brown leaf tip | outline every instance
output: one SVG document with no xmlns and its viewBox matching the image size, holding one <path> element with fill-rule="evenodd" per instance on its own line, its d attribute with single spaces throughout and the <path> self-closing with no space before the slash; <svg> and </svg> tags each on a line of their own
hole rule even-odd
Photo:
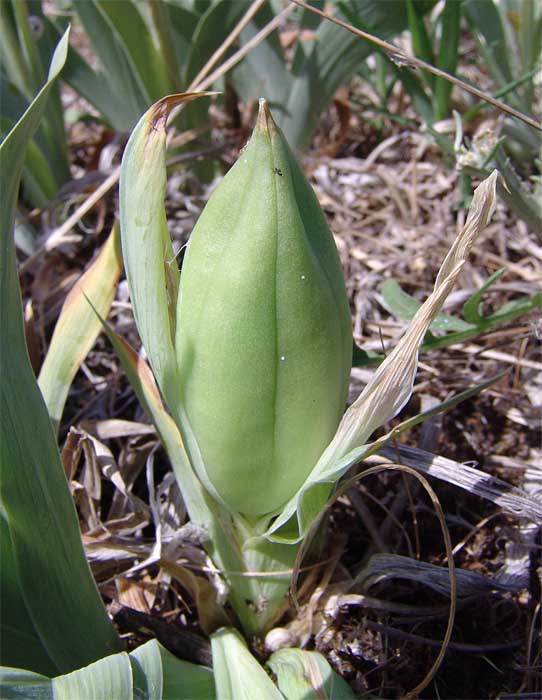
<svg viewBox="0 0 542 700">
<path fill-rule="evenodd" d="M 278 129 L 269 109 L 267 101 L 265 98 L 259 98 L 259 109 L 256 127 L 261 130 L 261 131 L 270 135 L 277 132 Z"/>
</svg>

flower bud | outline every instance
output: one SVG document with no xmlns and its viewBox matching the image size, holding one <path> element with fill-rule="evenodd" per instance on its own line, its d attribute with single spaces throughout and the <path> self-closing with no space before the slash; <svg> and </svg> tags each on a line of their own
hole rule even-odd
<svg viewBox="0 0 542 700">
<path fill-rule="evenodd" d="M 177 349 L 184 408 L 203 461 L 199 475 L 204 484 L 232 510 L 254 517 L 277 512 L 299 489 L 334 435 L 345 406 L 351 365 L 352 344 L 351 321 L 343 276 L 335 244 L 315 195 L 265 104 L 261 99 L 258 121 L 250 141 L 212 196 L 194 228 L 182 268 L 177 325 Z"/>
</svg>

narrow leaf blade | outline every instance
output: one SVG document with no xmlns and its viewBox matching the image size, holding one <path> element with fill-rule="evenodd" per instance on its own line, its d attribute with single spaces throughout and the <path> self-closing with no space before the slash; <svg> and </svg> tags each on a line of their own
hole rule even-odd
<svg viewBox="0 0 542 700">
<path fill-rule="evenodd" d="M 187 93 L 168 97 L 154 104 L 141 118 L 132 133 L 125 150 L 120 174 L 120 212 L 122 247 L 125 268 L 137 326 L 157 382 L 170 408 L 177 406 L 180 393 L 174 347 L 176 305 L 179 274 L 167 227 L 164 205 L 166 178 L 165 158 L 166 146 L 166 122 L 169 111 L 174 105 L 196 99 L 202 93 Z"/>
<path fill-rule="evenodd" d="M 26 145 L 39 124 L 50 87 L 62 68 L 66 57 L 69 36 L 66 32 L 53 55 L 48 80 L 28 109 L 0 146 L 0 158 L 11 166 L 0 168 L 0 295 L 2 299 L 0 323 L 0 372 L 3 378 L 0 390 L 0 404 L 3 421 L 0 445 L 1 480 L 0 498 L 9 529 L 22 594 L 36 629 L 49 655 L 59 669 L 69 671 L 119 648 L 119 640 L 109 620 L 84 555 L 75 508 L 68 487 L 48 414 L 30 365 L 24 335 L 22 309 L 13 236 L 14 212 Z"/>
</svg>

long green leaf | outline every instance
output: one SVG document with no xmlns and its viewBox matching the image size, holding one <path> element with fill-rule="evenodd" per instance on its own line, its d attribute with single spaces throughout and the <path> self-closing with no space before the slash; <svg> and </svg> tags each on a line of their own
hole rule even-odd
<svg viewBox="0 0 542 700">
<path fill-rule="evenodd" d="M 196 12 L 185 7 L 179 4 L 167 3 L 167 8 L 169 17 L 171 24 L 170 29 L 172 33 L 177 64 L 184 73 L 193 37 L 199 20 L 199 16 Z"/>
<path fill-rule="evenodd" d="M 178 659 L 155 640 L 151 640 L 129 654 L 123 653 L 108 656 L 69 674 L 49 677 L 20 668 L 0 667 L 0 696 L 5 700 L 178 700 L 215 700 L 214 676 L 211 669 Z"/>
<path fill-rule="evenodd" d="M 194 31 L 190 46 L 184 80 L 186 86 L 191 85 L 196 76 L 219 46 L 224 42 L 235 25 L 247 8 L 245 3 L 226 0 L 217 0 L 202 14 Z M 209 100 L 200 100 L 187 106 L 182 116 L 182 124 L 184 128 L 189 129 L 196 128 L 205 123 L 208 118 Z M 194 164 L 194 171 L 202 181 L 210 181 L 214 175 L 213 165 L 209 160 Z"/>
<path fill-rule="evenodd" d="M 0 664 L 12 667 L 24 667 L 29 670 L 47 675 L 53 675 L 59 671 L 49 657 L 37 633 L 29 614 L 21 592 L 16 570 L 16 565 L 8 526 L 4 517 L 0 513 L 0 598 L 2 605 L 2 613 L 0 619 Z"/>
<path fill-rule="evenodd" d="M 31 33 L 29 17 L 33 16 L 37 23 L 43 19 L 40 5 L 33 0 L 7 0 L 1 4 L 0 21 L 0 53 L 2 92 L 0 104 L 0 114 L 2 121 L 6 120 L 10 128 L 20 117 L 27 107 L 38 88 L 45 80 L 45 69 L 54 48 L 43 35 L 36 37 Z M 25 198 L 35 206 L 45 206 L 55 196 L 60 186 L 70 179 L 67 143 L 59 91 L 57 85 L 51 85 L 45 110 L 33 142 L 34 155 L 39 154 L 39 159 L 27 157 L 24 176 L 25 186 Z M 2 123 L 2 130 L 7 131 Z"/>
<path fill-rule="evenodd" d="M 51 679 L 38 673 L 19 668 L 4 667 L 0 667 L 0 697 L 4 700 L 54 700 Z"/>
<path fill-rule="evenodd" d="M 233 71 L 233 80 L 237 92 L 244 101 L 255 100 L 262 96 L 266 98 L 273 110 L 274 115 L 279 120 L 285 116 L 284 112 L 292 82 L 292 75 L 288 70 L 285 56 L 276 30 L 251 51 L 246 57 Z M 246 43 L 269 22 L 273 19 L 272 9 L 265 4 L 241 34 L 240 39 L 242 44 Z"/>
<path fill-rule="evenodd" d="M 514 75 L 510 62 L 510 54 L 500 13 L 494 0 L 465 0 L 463 9 L 469 23 L 483 50 L 486 64 L 500 86 L 513 81 Z"/>
<path fill-rule="evenodd" d="M 74 0 L 74 6 L 96 53 L 102 65 L 102 78 L 109 83 L 114 92 L 122 96 L 131 116 L 131 126 L 135 123 L 138 115 L 148 107 L 152 100 L 137 70 L 132 58 L 127 51 L 121 36 L 107 15 L 101 10 L 98 0 Z"/>
<path fill-rule="evenodd" d="M 0 668 L 0 688 L 2 700 L 133 700 L 144 695 L 136 696 L 133 692 L 133 679 L 130 658 L 125 652 L 105 657 L 96 662 L 67 674 L 50 678 L 16 668 Z"/>
<path fill-rule="evenodd" d="M 96 108 L 102 118 L 116 130 L 122 132 L 129 132 L 144 107 L 139 107 L 139 99 L 130 97 L 127 86 L 119 91 L 113 80 L 113 73 L 109 77 L 102 72 L 93 70 L 91 66 L 84 60 L 74 47 L 70 46 L 63 75 L 63 79 L 77 92 Z M 64 30 L 64 24 L 59 18 L 53 22 L 45 18 L 45 28 L 52 41 L 59 38 Z"/>
<path fill-rule="evenodd" d="M 467 300 L 463 306 L 463 314 L 465 319 L 472 324 L 480 324 L 484 319 L 480 313 L 479 308 L 483 294 L 506 272 L 506 268 L 500 268 L 488 278 L 480 288 Z"/>
<path fill-rule="evenodd" d="M 46 157 L 58 187 L 71 179 L 67 141 L 64 125 L 64 114 L 58 86 L 53 84 L 50 90 L 45 113 L 38 132 L 40 145 Z M 24 53 L 34 82 L 33 95 L 45 80 L 45 69 L 53 48 L 48 43 L 45 36 L 37 38 L 30 33 L 30 15 L 38 22 L 43 22 L 44 18 L 40 3 L 35 0 L 12 0 L 17 23 L 21 49 Z"/>
<path fill-rule="evenodd" d="M 419 12 L 419 6 L 416 6 L 412 0 L 406 0 L 409 30 L 414 54 L 419 58 L 430 64 L 434 64 L 434 58 L 431 40 L 427 31 L 422 12 Z M 434 75 L 424 70 L 423 74 L 426 81 L 432 86 L 434 82 Z"/>
<path fill-rule="evenodd" d="M 119 2 L 115 0 L 98 0 L 97 6 L 108 19 L 114 30 L 116 40 L 122 40 L 126 53 L 138 74 L 147 94 L 154 101 L 173 91 L 173 84 L 168 75 L 168 68 L 159 53 L 155 45 L 149 28 L 143 19 L 136 4 L 130 0 Z M 114 66 L 108 66 L 108 70 L 114 70 Z M 176 66 L 170 66 L 174 70 Z"/>
<path fill-rule="evenodd" d="M 33 94 L 32 79 L 31 71 L 19 46 L 16 23 L 12 4 L 8 2 L 3 2 L 0 6 L 0 64 L 10 77 L 10 80 L 20 93 L 25 96 L 28 101 L 32 99 Z"/>
<path fill-rule="evenodd" d="M 59 669 L 69 671 L 119 648 L 119 640 L 108 618 L 86 560 L 80 537 L 77 515 L 67 484 L 49 417 L 32 371 L 25 343 L 21 298 L 18 281 L 13 234 L 14 216 L 19 182 L 26 146 L 41 119 L 50 87 L 65 62 L 69 33 L 65 33 L 53 56 L 48 80 L 24 115 L 0 146 L 0 156 L 3 165 L 0 169 L 0 296 L 2 300 L 0 323 L 0 373 L 3 379 L 0 391 L 2 430 L 0 445 L 0 461 L 1 467 L 0 498 L 9 529 L 21 592 L 35 627 L 49 655 Z"/>
</svg>

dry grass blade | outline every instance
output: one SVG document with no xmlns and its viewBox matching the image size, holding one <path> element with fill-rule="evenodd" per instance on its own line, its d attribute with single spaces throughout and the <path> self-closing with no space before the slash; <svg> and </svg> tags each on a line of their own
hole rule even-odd
<svg viewBox="0 0 542 700">
<path fill-rule="evenodd" d="M 417 582 L 427 586 L 445 596 L 449 596 L 451 592 L 449 575 L 445 568 L 440 566 L 401 555 L 385 553 L 372 555 L 367 564 L 357 576 L 354 582 L 349 585 L 356 590 L 360 588 L 363 592 L 367 591 L 374 585 L 384 580 L 393 579 L 402 579 Z M 482 575 L 466 569 L 456 569 L 457 581 L 457 595 L 459 599 L 469 598 L 473 596 L 480 596 L 495 590 L 515 592 L 521 587 L 512 581 L 505 583 Z"/>
<path fill-rule="evenodd" d="M 31 265 L 41 256 L 44 251 L 49 251 L 62 243 L 71 230 L 94 205 L 113 187 L 117 184 L 120 174 L 120 165 L 104 181 L 73 213 L 66 221 L 51 234 L 42 246 L 41 246 L 28 258 L 19 266 L 19 272 L 22 273 L 28 270 Z"/>
<path fill-rule="evenodd" d="M 278 28 L 285 18 L 289 15 L 294 6 L 289 6 L 284 9 L 249 41 L 240 49 L 235 53 L 197 86 L 197 90 L 203 90 L 214 83 L 219 78 L 223 75 L 235 65 L 247 54 L 267 37 L 271 33 Z"/>
<path fill-rule="evenodd" d="M 374 430 L 396 415 L 403 408 L 411 393 L 417 367 L 419 346 L 428 328 L 454 286 L 476 238 L 489 222 L 496 206 L 496 187 L 498 172 L 494 171 L 475 191 L 472 203 L 465 225 L 445 258 L 436 280 L 433 291 L 414 316 L 407 330 L 397 345 L 380 366 L 369 383 L 345 414 L 335 436 L 320 461 L 328 462 L 337 456 L 344 455 L 365 442 Z"/>
<path fill-rule="evenodd" d="M 500 506 L 503 510 L 517 517 L 526 518 L 536 523 L 542 521 L 542 503 L 523 491 L 499 479 L 472 467 L 407 445 L 396 444 L 387 446 L 381 449 L 379 454 L 393 461 L 399 459 L 405 464 L 438 479 L 446 481 L 470 492 L 477 496 L 493 502 Z"/>
<path fill-rule="evenodd" d="M 538 130 L 542 131 L 542 124 L 485 92 L 447 73 L 416 57 L 408 55 L 396 46 L 369 33 L 363 31 L 351 25 L 300 0 L 291 0 L 291 2 L 328 20 L 385 50 L 393 59 L 416 68 L 421 68 L 435 75 L 448 81 L 508 114 L 520 120 Z"/>
</svg>

